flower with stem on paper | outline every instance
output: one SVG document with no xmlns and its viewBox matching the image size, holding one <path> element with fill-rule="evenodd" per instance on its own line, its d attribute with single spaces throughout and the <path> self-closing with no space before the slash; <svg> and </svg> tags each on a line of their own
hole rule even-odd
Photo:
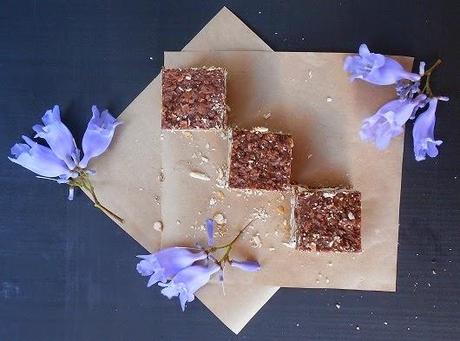
<svg viewBox="0 0 460 341">
<path fill-rule="evenodd" d="M 80 161 L 80 151 L 77 147 L 73 135 L 67 127 L 61 120 L 59 106 L 55 105 L 52 109 L 46 111 L 42 118 L 42 124 L 33 125 L 33 129 L 36 133 L 35 138 L 41 138 L 45 140 L 49 147 L 41 145 L 26 136 L 22 137 L 26 144 L 15 144 L 11 149 L 9 160 L 35 173 L 40 178 L 67 184 L 69 188 L 69 200 L 73 199 L 74 191 L 76 187 L 86 191 L 90 194 L 95 206 L 119 222 L 124 220 L 100 203 L 96 195 L 94 187 L 90 180 L 90 175 L 95 172 L 87 168 L 87 164 L 90 159 L 103 153 L 108 147 L 112 139 L 114 131 L 119 122 L 106 110 L 100 114 L 96 106 L 93 106 L 93 116 L 84 135 L 83 144 L 84 157 Z"/>
<path fill-rule="evenodd" d="M 391 139 L 401 134 L 404 130 L 404 124 L 410 119 L 415 119 L 420 109 L 429 104 L 429 108 L 416 119 L 413 130 L 414 148 L 415 157 L 417 161 L 425 160 L 427 155 L 435 158 L 438 154 L 438 147 L 443 141 L 434 139 L 435 114 L 438 101 L 449 101 L 448 97 L 442 96 L 435 96 L 431 88 L 431 76 L 437 66 L 441 64 L 440 58 L 427 70 L 425 70 L 426 62 L 420 62 L 418 75 L 404 70 L 401 65 L 392 59 L 379 54 L 371 53 L 365 44 L 361 44 L 359 51 L 359 56 L 350 56 L 345 59 L 344 69 L 350 73 L 352 80 L 358 78 L 377 85 L 384 85 L 395 84 L 396 94 L 398 98 L 385 104 L 373 115 L 363 120 L 359 134 L 362 140 L 374 143 L 378 149 L 386 149 L 390 143 Z"/>
<path fill-rule="evenodd" d="M 250 224 L 250 222 L 243 228 L 233 240 L 226 244 L 218 246 L 214 246 L 214 232 L 215 222 L 211 219 L 207 219 L 205 224 L 208 238 L 208 248 L 199 248 L 171 247 L 150 255 L 138 256 L 143 259 L 137 265 L 137 269 L 140 274 L 144 276 L 150 276 L 147 286 L 150 286 L 156 283 L 162 288 L 161 293 L 170 299 L 178 296 L 182 310 L 185 310 L 186 304 L 194 300 L 195 292 L 208 283 L 212 275 L 219 272 L 219 280 L 223 283 L 223 269 L 227 263 L 234 267 L 250 272 L 260 271 L 260 267 L 259 263 L 255 261 L 241 261 L 232 259 L 230 256 L 231 251 L 235 243 Z M 216 252 L 223 253 L 220 257 L 216 257 Z"/>
<path fill-rule="evenodd" d="M 344 70 L 351 74 L 350 80 L 361 79 L 367 82 L 378 85 L 391 85 L 401 80 L 420 81 L 420 75 L 408 72 L 398 62 L 391 58 L 383 55 L 370 52 L 366 44 L 362 44 L 359 48 L 359 55 L 351 56 L 346 57 L 344 64 Z"/>
</svg>

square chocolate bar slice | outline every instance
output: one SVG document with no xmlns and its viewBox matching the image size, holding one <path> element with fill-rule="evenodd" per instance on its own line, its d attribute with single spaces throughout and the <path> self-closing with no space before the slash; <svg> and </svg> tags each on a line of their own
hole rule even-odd
<svg viewBox="0 0 460 341">
<path fill-rule="evenodd" d="M 226 72 L 223 68 L 213 67 L 204 67 L 200 68 L 174 69 L 164 69 L 162 73 L 162 121 L 161 125 L 162 129 L 181 130 L 206 129 L 222 129 L 226 128 L 227 116 L 226 95 Z"/>
<path fill-rule="evenodd" d="M 270 190 L 283 190 L 290 187 L 291 166 L 292 162 L 293 139 L 290 135 L 279 133 L 270 132 L 265 128 L 255 128 L 251 130 L 233 129 L 230 135 L 229 179 L 228 184 L 230 188 L 247 189 Z"/>
<path fill-rule="evenodd" d="M 361 251 L 361 193 L 357 191 L 337 188 L 331 189 L 307 189 L 297 186 L 293 188 L 293 206 L 291 210 L 291 217 L 292 235 L 295 240 L 295 245 L 296 249 L 306 251 L 331 252 L 357 252 Z"/>
</svg>

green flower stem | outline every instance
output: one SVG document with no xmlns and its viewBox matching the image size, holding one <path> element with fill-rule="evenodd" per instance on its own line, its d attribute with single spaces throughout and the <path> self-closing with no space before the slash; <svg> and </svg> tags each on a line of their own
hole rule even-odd
<svg viewBox="0 0 460 341">
<path fill-rule="evenodd" d="M 222 269 L 224 263 L 228 261 L 229 261 L 229 255 L 235 242 L 236 242 L 245 230 L 249 227 L 252 222 L 252 220 L 246 224 L 240 231 L 236 237 L 230 242 L 221 246 L 216 246 L 206 250 L 208 254 L 209 253 L 216 252 L 214 251 L 221 249 L 226 249 L 224 254 L 217 262 L 221 267 Z"/>
<path fill-rule="evenodd" d="M 431 75 L 432 73 L 435 69 L 438 66 L 442 63 L 441 59 L 438 59 L 424 74 L 423 76 L 426 77 L 425 84 L 422 90 L 422 93 L 424 93 L 430 97 L 434 97 L 433 93 L 430 86 Z"/>
<path fill-rule="evenodd" d="M 77 187 L 81 189 L 86 189 L 90 193 L 92 198 L 94 202 L 94 206 L 110 216 L 116 220 L 120 223 L 124 223 L 124 220 L 116 214 L 102 204 L 98 199 L 95 193 L 94 187 L 90 181 L 87 173 L 83 171 L 79 171 L 79 177 L 75 178 L 68 182 L 71 187 Z"/>
</svg>

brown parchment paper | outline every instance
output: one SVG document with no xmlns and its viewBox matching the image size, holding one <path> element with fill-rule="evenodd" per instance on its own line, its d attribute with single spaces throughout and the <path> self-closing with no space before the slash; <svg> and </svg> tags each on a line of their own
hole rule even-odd
<svg viewBox="0 0 460 341">
<path fill-rule="evenodd" d="M 118 117 L 125 123 L 118 128 L 109 151 L 91 162 L 90 167 L 96 169 L 97 173 L 92 177 L 99 199 L 126 220 L 119 226 L 150 252 L 159 250 L 161 234 L 153 229 L 153 222 L 161 220 L 160 191 L 161 158 L 160 151 L 160 113 L 161 109 L 160 92 L 160 78 L 158 75 Z M 225 7 L 183 48 L 187 50 L 269 50 L 271 49 L 242 22 Z M 212 287 L 200 295 L 200 299 L 224 324 L 237 334 L 244 326 L 269 299 L 277 291 L 277 287 L 260 285 L 249 288 L 243 292 L 238 292 L 239 286 L 226 285 L 227 298 L 238 298 L 238 305 L 222 305 L 220 297 L 217 293 L 218 288 Z"/>
<path fill-rule="evenodd" d="M 251 194 L 220 188 L 222 171 L 227 165 L 227 138 L 220 132 L 164 132 L 163 151 L 163 165 L 166 177 L 162 187 L 163 215 L 167 228 L 163 234 L 162 245 L 192 244 L 197 238 L 204 242 L 206 235 L 200 225 L 204 219 L 219 213 L 225 216 L 227 223 L 218 233 L 217 244 L 231 239 L 251 217 L 256 219 L 235 248 L 235 256 L 258 259 L 262 266 L 261 272 L 250 274 L 234 269 L 228 269 L 225 278 L 227 283 L 239 283 L 243 292 L 250 283 L 294 287 L 309 287 L 394 291 L 396 287 L 396 273 L 399 206 L 403 145 L 403 136 L 397 137 L 386 152 L 379 152 L 374 146 L 360 141 L 358 133 L 362 120 L 395 95 L 393 87 L 377 87 L 360 81 L 350 82 L 342 67 L 345 54 L 331 53 L 247 52 L 167 52 L 165 56 L 165 67 L 185 67 L 205 65 L 224 66 L 228 71 L 228 103 L 231 108 L 229 124 L 247 128 L 262 126 L 292 134 L 294 141 L 293 182 L 315 187 L 351 186 L 362 192 L 362 253 L 303 253 L 283 245 L 289 238 L 289 206 L 290 193 L 260 192 Z M 212 180 L 204 181 L 190 176 L 190 171 L 206 173 Z M 408 70 L 412 67 L 412 57 L 397 57 Z"/>
</svg>

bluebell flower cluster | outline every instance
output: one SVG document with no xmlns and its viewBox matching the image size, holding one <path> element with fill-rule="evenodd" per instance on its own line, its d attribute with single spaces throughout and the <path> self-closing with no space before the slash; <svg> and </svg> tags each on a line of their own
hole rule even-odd
<svg viewBox="0 0 460 341">
<path fill-rule="evenodd" d="M 136 268 L 139 274 L 149 277 L 147 285 L 149 287 L 157 283 L 162 288 L 161 293 L 170 299 L 173 297 L 179 297 L 180 304 L 183 311 L 186 309 L 186 303 L 194 300 L 196 291 L 208 283 L 212 275 L 220 273 L 219 280 L 223 282 L 223 273 L 224 267 L 227 263 L 236 268 L 249 272 L 254 272 L 260 270 L 260 264 L 255 261 L 241 261 L 230 258 L 230 252 L 233 246 L 248 225 L 229 243 L 221 246 L 214 246 L 214 229 L 215 223 L 212 219 L 208 219 L 205 224 L 208 238 L 208 248 L 174 247 L 163 249 L 155 253 L 148 255 L 142 255 L 136 256 L 141 259 Z M 213 254 L 219 250 L 224 252 L 223 256 L 218 259 Z"/>
<path fill-rule="evenodd" d="M 394 85 L 398 98 L 387 103 L 378 109 L 376 113 L 363 121 L 360 132 L 361 139 L 375 144 L 378 149 L 384 149 L 388 147 L 392 139 L 403 132 L 405 123 L 410 119 L 415 119 L 413 130 L 413 140 L 414 154 L 417 161 L 425 160 L 427 156 L 435 158 L 438 154 L 438 146 L 442 144 L 442 140 L 435 140 L 434 131 L 436 120 L 436 109 L 439 101 L 449 101 L 448 97 L 442 96 L 434 96 L 430 86 L 430 78 L 433 71 L 441 63 L 440 59 L 429 69 L 425 72 L 425 63 L 421 61 L 418 74 L 407 72 L 395 59 L 378 54 L 370 52 L 366 44 L 362 44 L 359 49 L 359 54 L 355 56 L 349 56 L 345 59 L 344 68 L 350 75 L 350 80 L 359 79 L 377 85 Z M 424 81 L 424 87 L 420 87 Z"/>
</svg>

